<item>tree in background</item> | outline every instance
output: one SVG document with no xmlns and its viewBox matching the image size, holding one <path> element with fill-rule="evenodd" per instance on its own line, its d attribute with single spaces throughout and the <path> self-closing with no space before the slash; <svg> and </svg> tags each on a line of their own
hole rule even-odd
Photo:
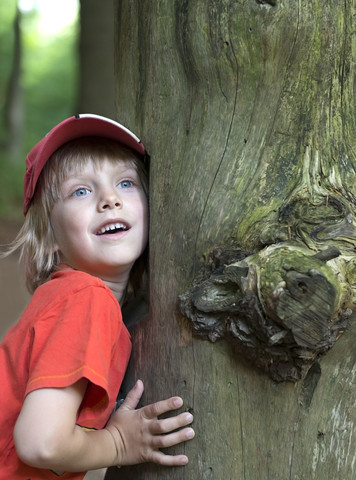
<svg viewBox="0 0 356 480">
<path fill-rule="evenodd" d="M 10 159 L 15 160 L 20 154 L 22 150 L 23 140 L 23 133 L 24 111 L 22 90 L 21 81 L 21 62 L 22 52 L 21 29 L 21 13 L 18 7 L 16 9 L 13 25 L 14 39 L 14 44 L 11 69 L 4 100 L 4 149 L 8 154 Z"/>
<path fill-rule="evenodd" d="M 102 1 L 88 0 L 79 3 L 75 0 L 71 0 L 69 13 L 68 2 L 59 1 L 44 2 L 23 8 L 26 3 L 13 0 L 2 0 L 0 7 L 1 18 L 0 33 L 0 52 L 2 60 L 2 66 L 0 74 L 0 119 L 1 123 L 0 146 L 0 216 L 14 215 L 14 209 L 21 217 L 22 189 L 22 181 L 24 166 L 24 156 L 41 137 L 54 125 L 69 116 L 79 112 L 92 112 L 113 118 L 115 116 L 113 38 L 114 24 L 113 5 L 111 0 Z M 77 4 L 78 8 L 77 17 L 71 17 L 70 13 Z M 42 7 L 46 12 L 46 18 L 43 22 Z"/>
<path fill-rule="evenodd" d="M 133 355 L 128 384 L 141 377 L 146 385 L 144 404 L 178 393 L 195 415 L 196 438 L 184 448 L 191 461 L 185 468 L 167 469 L 153 465 L 109 470 L 107 479 L 229 479 L 278 480 L 354 478 L 356 466 L 355 323 L 349 316 L 354 304 L 356 223 L 355 216 L 356 183 L 355 124 L 356 5 L 354 0 L 299 0 L 291 1 L 273 0 L 123 2 L 116 0 L 117 29 L 116 60 L 117 107 L 122 122 L 140 134 L 151 155 L 150 317 L 137 325 L 133 332 Z"/>
<path fill-rule="evenodd" d="M 1 125 L 0 142 L 0 216 L 21 217 L 23 193 L 22 189 L 25 155 L 32 147 L 52 126 L 76 111 L 77 95 L 78 61 L 77 41 L 78 31 L 76 21 L 58 30 L 53 27 L 50 33 L 43 30 L 40 12 L 34 7 L 28 10 L 20 10 L 14 0 L 3 0 L 1 4 L 0 46 L 2 66 L 0 76 L 0 121 Z M 51 18 L 51 26 L 56 18 Z"/>
<path fill-rule="evenodd" d="M 106 116 L 110 118 L 115 118 L 114 72 L 114 17 L 113 4 L 112 0 L 103 0 L 99 2 L 96 0 L 81 0 L 80 5 L 80 58 L 79 102 L 78 111 L 82 113 L 94 113 Z"/>
</svg>

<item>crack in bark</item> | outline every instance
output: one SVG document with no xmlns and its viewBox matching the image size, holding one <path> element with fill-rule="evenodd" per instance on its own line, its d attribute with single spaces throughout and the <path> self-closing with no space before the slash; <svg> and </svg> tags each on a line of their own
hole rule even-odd
<svg viewBox="0 0 356 480">
<path fill-rule="evenodd" d="M 319 381 L 321 374 L 321 368 L 319 363 L 315 362 L 313 366 L 310 369 L 308 373 L 303 381 L 298 400 L 299 404 L 304 410 L 308 410 L 311 404 L 314 393 Z"/>
<path fill-rule="evenodd" d="M 237 389 L 238 407 L 239 411 L 240 427 L 240 433 L 241 453 L 243 469 L 243 479 L 241 480 L 245 480 L 246 478 L 245 464 L 244 457 L 244 448 L 243 427 L 242 422 L 243 416 L 241 410 L 241 401 L 240 388 L 239 379 L 237 376 Z"/>
<path fill-rule="evenodd" d="M 277 0 L 256 0 L 258 4 L 267 4 L 273 7 L 277 6 Z"/>
<path fill-rule="evenodd" d="M 303 381 L 298 400 L 298 409 L 297 418 L 294 429 L 291 450 L 289 472 L 289 479 L 292 480 L 293 478 L 294 453 L 297 433 L 298 432 L 302 409 L 306 411 L 308 410 L 310 406 L 321 375 L 321 370 L 320 366 L 317 361 L 310 369 Z"/>
<path fill-rule="evenodd" d="M 227 134 L 223 152 L 220 159 L 218 164 L 210 187 L 207 194 L 202 211 L 200 218 L 198 227 L 196 232 L 195 247 L 195 252 L 197 252 L 197 248 L 198 240 L 201 229 L 202 222 L 205 214 L 208 203 L 210 197 L 223 161 L 225 156 L 227 147 L 231 134 L 233 123 L 235 116 L 237 104 L 238 88 L 238 63 L 232 40 L 230 42 L 232 51 L 236 66 L 236 76 L 235 93 L 233 105 L 229 127 Z M 223 96 L 225 96 L 223 91 L 221 91 Z"/>
<path fill-rule="evenodd" d="M 300 418 L 300 407 L 298 408 L 297 419 L 294 425 L 294 429 L 292 441 L 290 458 L 289 463 L 290 463 L 289 470 L 289 480 L 293 480 L 292 473 L 293 469 L 294 457 L 295 444 L 296 436 L 299 426 Z"/>
</svg>

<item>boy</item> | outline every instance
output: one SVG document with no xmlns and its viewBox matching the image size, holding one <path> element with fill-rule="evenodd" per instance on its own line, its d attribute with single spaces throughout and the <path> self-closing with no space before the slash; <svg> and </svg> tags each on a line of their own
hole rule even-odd
<svg viewBox="0 0 356 480">
<path fill-rule="evenodd" d="M 127 365 L 131 349 L 130 335 L 122 321 L 120 307 L 128 294 L 139 282 L 148 233 L 147 181 L 144 166 L 145 149 L 138 138 L 121 125 L 106 118 L 87 114 L 69 118 L 55 127 L 35 146 L 26 159 L 24 225 L 9 251 L 20 250 L 25 262 L 28 288 L 35 294 L 20 320 L 9 332 L 0 346 L 0 379 L 2 390 L 0 401 L 0 479 L 23 480 L 52 479 L 82 479 L 86 471 L 116 465 L 126 465 L 150 461 L 169 466 L 186 464 L 188 460 L 184 455 L 167 456 L 158 449 L 175 445 L 194 437 L 194 430 L 185 427 L 192 422 L 192 416 L 186 412 L 164 420 L 157 420 L 158 415 L 180 408 L 183 402 L 178 396 L 135 410 L 143 392 L 143 383 L 138 381 L 120 408 L 110 417 Z"/>
</svg>

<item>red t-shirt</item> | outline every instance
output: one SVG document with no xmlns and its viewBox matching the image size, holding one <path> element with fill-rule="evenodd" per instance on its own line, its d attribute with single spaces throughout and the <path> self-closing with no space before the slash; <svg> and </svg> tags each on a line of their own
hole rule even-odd
<svg viewBox="0 0 356 480">
<path fill-rule="evenodd" d="M 47 470 L 33 468 L 23 463 L 18 459 L 13 440 L 13 430 L 26 395 L 34 390 L 47 387 L 57 388 L 70 386 L 82 378 L 89 379 L 89 384 L 77 417 L 77 424 L 84 427 L 99 429 L 104 427 L 114 407 L 116 399 L 128 362 L 131 350 L 130 335 L 123 323 L 119 304 L 109 288 L 99 279 L 88 274 L 70 269 L 65 269 L 53 274 L 51 280 L 36 290 L 30 303 L 17 324 L 8 332 L 0 346 L 0 480 L 82 479 L 84 474 L 65 473 L 59 476 Z"/>
</svg>

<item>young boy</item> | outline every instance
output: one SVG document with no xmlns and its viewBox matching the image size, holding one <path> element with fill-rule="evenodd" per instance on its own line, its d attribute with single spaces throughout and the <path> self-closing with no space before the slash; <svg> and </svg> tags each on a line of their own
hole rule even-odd
<svg viewBox="0 0 356 480">
<path fill-rule="evenodd" d="M 148 224 L 147 181 L 144 164 L 146 152 L 140 140 L 122 125 L 103 117 L 87 114 L 69 118 L 55 127 L 35 146 L 26 158 L 24 224 L 10 251 L 20 250 L 26 266 L 27 283 L 34 296 L 18 323 L 8 332 L 0 346 L 0 426 L 0 479 L 12 480 L 67 479 L 82 479 L 88 470 L 150 461 L 169 466 L 185 465 L 189 459 L 184 455 L 166 455 L 158 449 L 186 441 L 194 436 L 194 430 L 185 427 L 192 422 L 192 416 L 186 412 L 166 419 L 157 419 L 159 415 L 180 408 L 183 403 L 181 398 L 173 397 L 139 409 L 135 409 L 143 393 L 143 383 L 138 381 L 122 405 L 110 418 L 127 365 L 131 349 L 130 336 L 122 320 L 120 310 L 129 289 L 135 287 L 142 271 L 140 264 L 147 244 Z"/>
</svg>

